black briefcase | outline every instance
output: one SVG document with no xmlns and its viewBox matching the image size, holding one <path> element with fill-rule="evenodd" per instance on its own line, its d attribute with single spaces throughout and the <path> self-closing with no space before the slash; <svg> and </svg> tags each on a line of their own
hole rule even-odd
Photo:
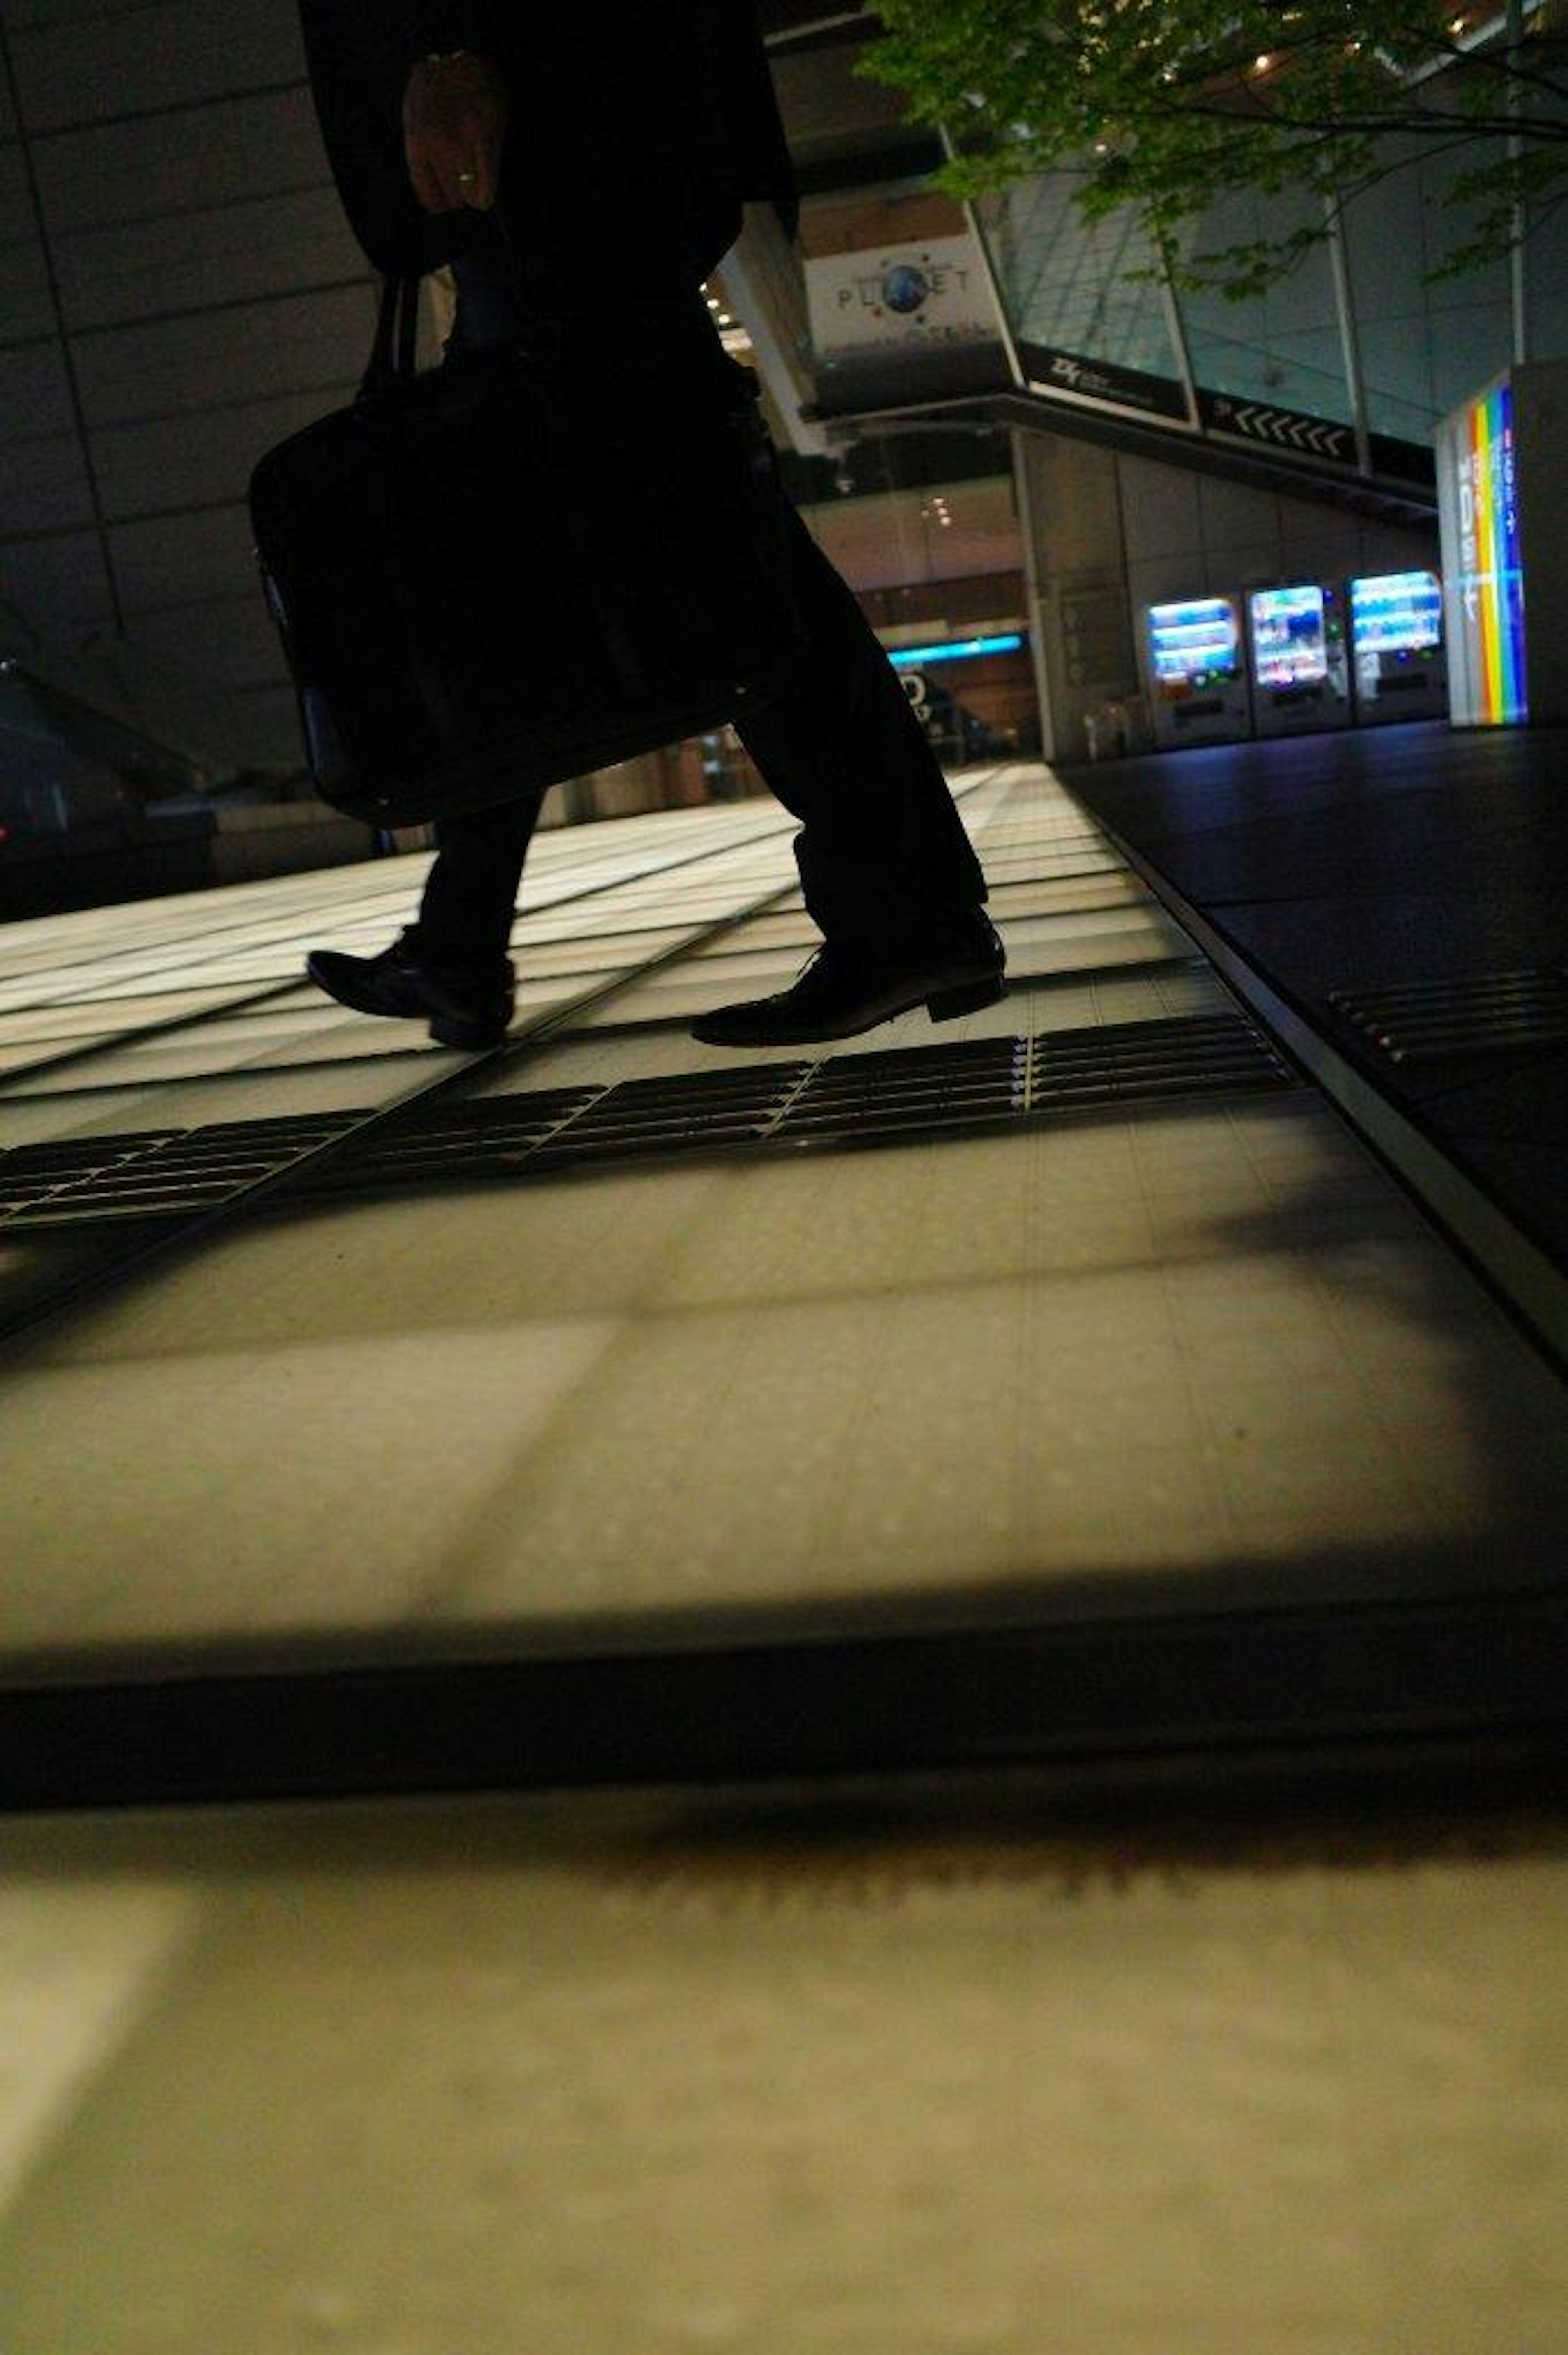
<svg viewBox="0 0 1568 2355">
<path fill-rule="evenodd" d="M 324 800 L 376 827 L 412 824 L 541 794 L 553 783 L 747 716 L 789 675 L 802 644 L 789 580 L 786 512 L 752 375 L 715 354 L 711 395 L 688 385 L 640 432 L 648 407 L 631 385 L 621 388 L 624 436 L 606 432 L 615 393 L 546 319 L 507 341 L 415 371 L 418 278 L 386 279 L 370 363 L 354 404 L 309 425 L 263 455 L 250 478 L 249 505 L 258 561 L 296 688 L 308 762 Z"/>
</svg>

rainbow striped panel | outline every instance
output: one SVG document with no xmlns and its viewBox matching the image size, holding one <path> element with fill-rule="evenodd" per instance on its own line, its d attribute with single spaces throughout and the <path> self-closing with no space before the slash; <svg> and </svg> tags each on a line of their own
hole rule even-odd
<svg viewBox="0 0 1568 2355">
<path fill-rule="evenodd" d="M 1519 546 L 1511 387 L 1504 381 L 1474 405 L 1470 419 L 1470 473 L 1475 509 L 1477 613 L 1480 719 L 1488 724 L 1510 724 L 1527 717 L 1524 658 L 1523 581 Z"/>
</svg>

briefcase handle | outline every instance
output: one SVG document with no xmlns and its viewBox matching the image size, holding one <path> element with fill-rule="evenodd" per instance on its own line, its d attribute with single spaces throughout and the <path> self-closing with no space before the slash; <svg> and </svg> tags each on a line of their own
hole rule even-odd
<svg viewBox="0 0 1568 2355">
<path fill-rule="evenodd" d="M 372 401 L 415 377 L 418 316 L 418 293 L 427 267 L 419 266 L 384 273 L 371 353 L 358 392 L 359 403 Z M 516 341 L 535 358 L 547 358 L 559 344 L 558 324 L 517 292 L 514 296 L 520 322 Z M 497 210 L 489 216 L 516 260 L 516 247 L 503 215 Z"/>
<path fill-rule="evenodd" d="M 423 273 L 388 272 L 384 276 L 376 327 L 368 363 L 359 387 L 357 399 L 360 403 L 369 402 L 401 380 L 415 377 L 419 293 Z"/>
</svg>

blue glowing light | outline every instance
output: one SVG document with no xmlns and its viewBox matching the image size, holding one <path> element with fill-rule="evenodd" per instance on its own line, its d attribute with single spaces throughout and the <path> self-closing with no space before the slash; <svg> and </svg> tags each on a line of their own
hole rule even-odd
<svg viewBox="0 0 1568 2355">
<path fill-rule="evenodd" d="M 1024 642 L 1022 634 L 1012 633 L 943 643 L 927 646 L 893 650 L 889 657 L 895 667 L 912 666 L 1019 650 Z"/>
</svg>

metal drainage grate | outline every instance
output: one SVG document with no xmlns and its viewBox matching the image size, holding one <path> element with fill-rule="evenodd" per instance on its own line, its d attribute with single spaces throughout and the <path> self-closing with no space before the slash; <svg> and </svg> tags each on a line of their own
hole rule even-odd
<svg viewBox="0 0 1568 2355">
<path fill-rule="evenodd" d="M 1330 992 L 1329 1002 L 1341 1018 L 1396 1064 L 1421 1063 L 1508 1053 L 1568 1042 L 1568 968 L 1517 968 L 1446 981 L 1394 986 L 1376 989 Z"/>
<path fill-rule="evenodd" d="M 815 1143 L 835 1146 L 1018 1118 L 1025 1108 L 1028 1041 L 1005 1038 L 937 1048 L 834 1056 L 817 1067 L 781 1116 L 768 1141 L 793 1146 Z"/>
<path fill-rule="evenodd" d="M 753 1066 L 625 1082 L 610 1087 L 578 1116 L 546 1140 L 531 1167 L 541 1173 L 598 1161 L 619 1161 L 685 1152 L 751 1146 L 768 1137 L 811 1068 L 804 1061 Z"/>
<path fill-rule="evenodd" d="M 1240 1016 L 1222 1014 L 888 1051 L 834 1055 L 669 1077 L 408 1107 L 380 1120 L 352 1111 L 21 1147 L 0 1157 L 0 1227 L 73 1226 L 180 1216 L 208 1208 L 364 1123 L 364 1133 L 273 1191 L 270 1206 L 453 1185 L 471 1186 L 693 1154 L 841 1147 L 981 1128 L 1102 1105 L 1290 1087 L 1296 1080 L 1263 1036 Z"/>
<path fill-rule="evenodd" d="M 460 1178 L 467 1184 L 514 1177 L 556 1129 L 609 1091 L 589 1086 L 487 1099 L 459 1106 L 446 1103 L 419 1107 L 374 1126 L 352 1149 L 305 1171 L 277 1198 L 294 1201 L 346 1192 L 405 1190 Z"/>
<path fill-rule="evenodd" d="M 362 1145 L 301 1174 L 299 1184 L 280 1191 L 290 1200 L 458 1181 L 472 1185 L 594 1165 L 748 1145 L 764 1136 L 810 1066 L 776 1065 L 511 1096 L 469 1105 L 418 1108 L 367 1135 Z"/>
<path fill-rule="evenodd" d="M 125 1219 L 172 1218 L 212 1207 L 314 1146 L 334 1140 L 366 1115 L 343 1112 L 216 1124 L 187 1132 L 165 1131 L 79 1139 L 16 1148 L 0 1157 L 0 1229 L 111 1223 Z"/>
<path fill-rule="evenodd" d="M 0 1223 L 7 1222 L 71 1188 L 108 1181 L 113 1173 L 144 1159 L 153 1152 L 179 1137 L 181 1131 L 164 1130 L 38 1144 L 14 1148 L 0 1156 Z"/>
<path fill-rule="evenodd" d="M 1068 1109 L 1075 1105 L 1294 1085 L 1294 1075 L 1262 1033 L 1239 1015 L 1219 1014 L 1048 1034 L 1033 1041 L 1029 1090 L 1030 1111 Z"/>
</svg>

